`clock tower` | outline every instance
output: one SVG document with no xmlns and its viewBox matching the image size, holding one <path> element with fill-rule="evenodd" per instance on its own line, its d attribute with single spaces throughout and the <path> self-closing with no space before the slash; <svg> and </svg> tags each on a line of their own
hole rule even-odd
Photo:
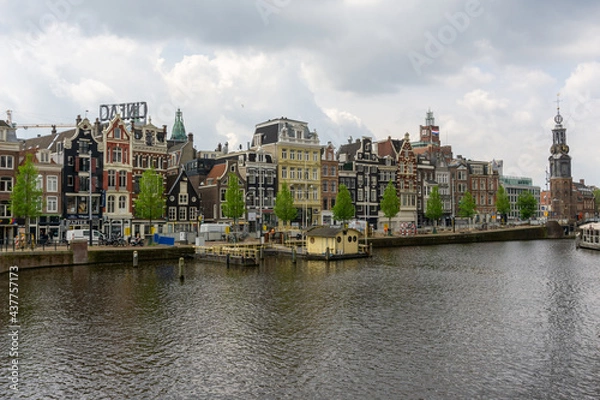
<svg viewBox="0 0 600 400">
<path fill-rule="evenodd" d="M 560 114 L 560 107 L 557 107 L 557 114 L 554 118 L 555 126 L 552 130 L 553 142 L 550 148 L 551 154 L 549 158 L 550 176 L 550 187 L 552 214 L 553 219 L 566 220 L 573 220 L 575 215 L 572 188 L 571 163 L 571 156 L 569 156 L 569 147 L 566 140 L 566 129 L 562 126 L 563 118 Z"/>
</svg>

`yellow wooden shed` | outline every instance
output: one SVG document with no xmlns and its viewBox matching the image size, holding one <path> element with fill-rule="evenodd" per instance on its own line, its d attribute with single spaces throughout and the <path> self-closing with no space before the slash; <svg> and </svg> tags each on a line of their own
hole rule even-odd
<svg viewBox="0 0 600 400">
<path fill-rule="evenodd" d="M 327 256 L 327 252 L 332 256 L 345 256 L 360 255 L 359 247 L 360 239 L 363 235 L 358 230 L 351 228 L 318 226 L 310 229 L 306 234 L 306 246 L 308 255 Z"/>
</svg>

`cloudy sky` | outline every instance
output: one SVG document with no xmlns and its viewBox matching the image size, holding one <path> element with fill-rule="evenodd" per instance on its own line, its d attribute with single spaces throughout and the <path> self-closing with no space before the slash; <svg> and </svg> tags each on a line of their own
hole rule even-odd
<svg viewBox="0 0 600 400">
<path fill-rule="evenodd" d="M 322 143 L 344 144 L 350 137 L 401 138 L 407 131 L 415 140 L 428 108 L 434 111 L 442 142 L 453 146 L 454 154 L 477 160 L 503 159 L 505 175 L 533 177 L 534 184 L 544 188 L 558 95 L 573 159 L 573 177 L 600 186 L 600 136 L 596 129 L 600 100 L 600 1 L 580 0 L 576 4 L 553 0 L 401 0 L 210 0 L 138 1 L 46 0 L 21 2 L 0 0 L 0 73 L 0 102 L 4 110 L 13 109 L 13 121 L 19 124 L 72 123 L 78 114 L 96 118 L 100 104 L 147 101 L 153 124 L 172 127 L 176 109 L 181 107 L 187 131 L 193 133 L 196 148 L 213 150 L 219 142 L 245 146 L 251 138 L 255 124 L 282 116 L 305 121 L 319 133 Z M 39 132 L 20 129 L 17 134 L 25 139 Z"/>
</svg>

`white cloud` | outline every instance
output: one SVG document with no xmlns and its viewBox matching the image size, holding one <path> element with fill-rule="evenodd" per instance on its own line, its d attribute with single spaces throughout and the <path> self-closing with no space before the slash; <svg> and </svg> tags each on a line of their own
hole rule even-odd
<svg viewBox="0 0 600 400">
<path fill-rule="evenodd" d="M 476 112 L 488 112 L 495 111 L 499 109 L 503 109 L 507 107 L 508 99 L 496 98 L 493 95 L 486 91 L 481 89 L 476 89 L 464 94 L 462 99 L 458 100 L 457 103 L 471 111 Z"/>
</svg>

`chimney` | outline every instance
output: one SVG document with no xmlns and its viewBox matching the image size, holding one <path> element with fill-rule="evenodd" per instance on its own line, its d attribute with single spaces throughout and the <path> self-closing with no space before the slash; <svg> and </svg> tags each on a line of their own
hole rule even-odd
<svg viewBox="0 0 600 400">
<path fill-rule="evenodd" d="M 188 136 L 188 142 L 193 142 L 193 133 L 189 133 Z"/>
</svg>

